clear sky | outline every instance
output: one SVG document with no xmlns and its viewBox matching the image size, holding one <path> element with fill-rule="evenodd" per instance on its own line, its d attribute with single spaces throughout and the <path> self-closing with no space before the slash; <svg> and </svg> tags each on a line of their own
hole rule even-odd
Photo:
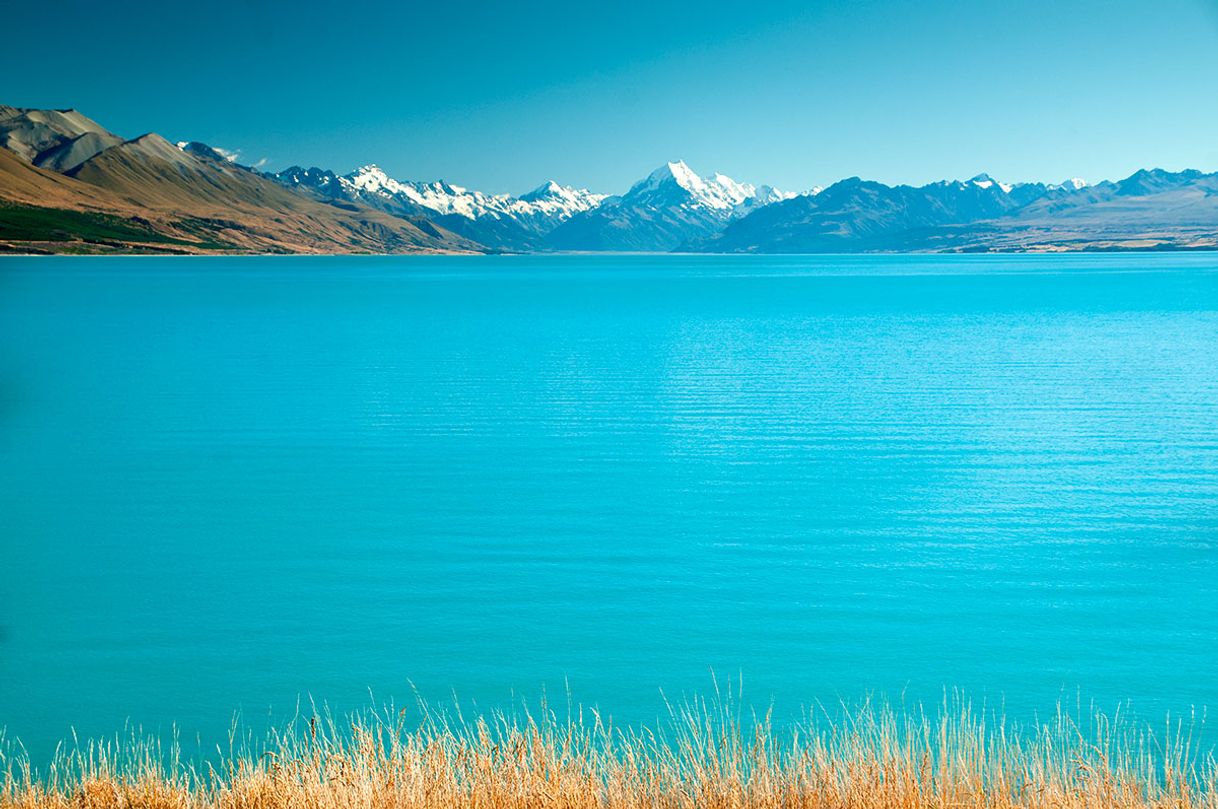
<svg viewBox="0 0 1218 809">
<path fill-rule="evenodd" d="M 736 179 L 800 190 L 852 175 L 889 182 L 919 183 L 986 172 L 1006 181 L 1119 178 L 1141 167 L 1218 169 L 1218 0 L 862 0 L 851 2 L 744 0 L 501 3 L 217 0 L 204 4 L 63 0 L 57 4 L 14 3 L 5 8 L 7 39 L 0 53 L 0 104 L 77 108 L 125 137 L 153 130 L 173 139 L 197 139 L 280 169 L 296 163 L 343 171 L 374 161 L 400 179 L 447 180 L 489 191 L 521 193 L 548 179 L 616 193 L 666 160 L 683 159 L 702 174 L 720 170 Z"/>
</svg>

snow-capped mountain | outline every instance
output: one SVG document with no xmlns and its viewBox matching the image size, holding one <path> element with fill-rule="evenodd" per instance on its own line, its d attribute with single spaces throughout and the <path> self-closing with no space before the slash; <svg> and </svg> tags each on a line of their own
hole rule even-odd
<svg viewBox="0 0 1218 809">
<path fill-rule="evenodd" d="M 854 177 L 842 180 L 816 194 L 783 201 L 745 216 L 700 242 L 691 241 L 684 248 L 697 251 L 816 252 L 848 251 L 858 249 L 905 249 L 909 243 L 938 228 L 959 227 L 976 222 L 995 220 L 1009 215 L 1046 196 L 1050 188 L 1040 183 L 1003 183 L 983 173 L 966 180 L 942 180 L 919 187 L 905 185 L 891 186 Z"/>
<path fill-rule="evenodd" d="M 891 251 L 965 251 L 1218 249 L 1218 171 L 1142 169 L 1121 180 L 1007 183 L 985 174 L 917 186 L 884 184 L 853 177 L 797 195 L 739 182 L 719 173 L 702 177 L 681 161 L 663 165 L 618 196 L 607 197 L 549 182 L 521 196 L 487 194 L 441 182 L 400 182 L 373 165 L 343 176 L 323 169 L 294 167 L 272 175 L 241 164 L 239 154 L 186 139 L 175 144 L 151 132 L 128 141 L 75 111 L 0 107 L 0 202 L 75 212 L 63 224 L 69 249 L 94 249 L 95 225 L 71 226 L 79 211 L 100 210 L 131 221 L 133 229 L 118 249 L 148 250 L 151 236 L 193 252 L 237 249 L 258 252 L 466 252 L 577 250 L 796 253 Z M 31 243 L 41 252 L 47 243 L 38 238 Z M 9 245 L 30 241 L 8 236 Z"/>
<path fill-rule="evenodd" d="M 707 178 L 700 177 L 683 160 L 665 164 L 637 183 L 620 198 L 624 201 L 636 204 L 641 201 L 658 199 L 664 202 L 673 202 L 688 208 L 700 208 L 728 212 L 737 212 L 742 207 L 751 207 L 788 198 L 795 195 L 775 190 L 769 186 L 762 186 L 760 190 L 752 184 L 740 183 L 721 173 L 716 173 Z"/>
<path fill-rule="evenodd" d="M 550 248 L 570 250 L 627 250 L 668 251 L 687 241 L 705 237 L 717 232 L 728 222 L 762 206 L 795 196 L 769 187 L 740 183 L 720 173 L 705 177 L 700 176 L 681 160 L 663 165 L 635 184 L 623 195 L 604 199 L 599 206 L 572 217 L 553 231 L 545 242 Z"/>
<path fill-rule="evenodd" d="M 608 195 L 591 193 L 585 189 L 576 189 L 561 185 L 551 179 L 537 188 L 519 197 L 516 202 L 531 206 L 533 211 L 540 214 L 568 218 L 584 211 L 597 207 Z"/>
<path fill-rule="evenodd" d="M 759 207 L 799 196 L 802 195 L 795 192 L 782 191 L 769 185 L 761 185 L 756 187 L 754 197 L 754 203 L 753 207 Z M 803 194 L 813 196 L 819 193 L 823 190 L 821 186 L 815 186 Z"/>
<path fill-rule="evenodd" d="M 719 233 L 681 248 L 701 252 L 805 253 L 925 250 L 947 251 L 1081 249 L 1096 245 L 1108 248 L 1151 243 L 1212 245 L 1218 216 L 1218 175 L 1191 170 L 1177 172 L 1142 170 L 1123 180 L 1092 185 L 1076 178 L 1060 184 L 1024 183 L 1006 184 L 981 174 L 967 181 L 941 181 L 918 187 L 890 186 L 853 177 L 834 184 L 818 194 L 803 196 L 767 206 L 729 223 Z"/>
<path fill-rule="evenodd" d="M 451 230 L 493 248 L 506 249 L 531 249 L 537 247 L 539 240 L 572 216 L 593 209 L 605 199 L 605 195 L 568 187 L 550 181 L 520 197 L 487 194 L 441 181 L 427 182 L 403 181 L 392 178 L 376 165 L 367 165 L 347 175 L 339 175 L 323 169 L 292 167 L 273 176 L 282 184 L 332 201 L 337 200 L 363 204 L 398 215 L 425 215 Z"/>
<path fill-rule="evenodd" d="M 1050 188 L 1059 189 L 1070 191 L 1076 191 L 1086 187 L 1090 184 L 1081 178 L 1071 178 L 1063 182 L 1050 187 Z"/>
<path fill-rule="evenodd" d="M 519 198 L 506 195 L 490 195 L 440 181 L 427 183 L 398 181 L 387 176 L 385 172 L 375 165 L 367 165 L 343 178 L 362 193 L 404 198 L 440 214 L 457 214 L 472 219 L 484 217 L 512 217 L 517 219 L 556 224 L 578 213 L 596 207 L 607 195 L 562 186 L 552 180 Z"/>
<path fill-rule="evenodd" d="M 701 176 L 682 161 L 663 164 L 618 196 L 607 197 L 549 182 L 521 196 L 486 194 L 439 181 L 428 183 L 397 181 L 373 165 L 344 176 L 316 169 L 291 169 L 276 176 L 279 181 L 342 207 L 369 206 L 400 216 L 424 217 L 461 237 L 498 250 L 761 252 L 817 252 L 889 250 L 1015 249 L 1052 240 L 1068 226 L 1070 244 L 1139 228 L 1146 239 L 1160 238 L 1150 225 L 1157 218 L 1196 239 L 1204 235 L 1215 176 L 1193 171 L 1142 170 L 1121 181 L 1090 184 L 1076 177 L 1061 183 L 1004 182 L 986 174 L 913 186 L 890 186 L 853 177 L 799 195 L 736 181 L 722 173 Z M 1090 231 L 1079 223 L 1095 219 Z M 1169 199 L 1179 210 L 1163 207 Z"/>
</svg>

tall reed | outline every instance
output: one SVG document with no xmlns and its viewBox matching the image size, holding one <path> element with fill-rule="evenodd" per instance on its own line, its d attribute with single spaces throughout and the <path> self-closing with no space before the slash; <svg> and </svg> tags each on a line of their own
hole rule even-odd
<svg viewBox="0 0 1218 809">
<path fill-rule="evenodd" d="M 745 714 L 734 700 L 717 698 L 675 705 L 659 727 L 617 727 L 593 710 L 568 709 L 562 717 L 544 706 L 537 713 L 493 714 L 468 719 L 452 711 L 383 709 L 362 711 L 338 722 L 326 713 L 304 713 L 256 745 L 236 744 L 207 765 L 185 763 L 176 744 L 164 750 L 157 741 L 136 736 L 110 743 L 75 742 L 60 752 L 48 769 L 38 773 L 17 745 L 0 742 L 0 806 L 4 809 L 335 809 L 552 807 L 556 809 L 797 809 L 946 809 L 966 807 L 1218 809 L 1218 771 L 1213 754 L 1198 752 L 1185 723 L 1168 723 L 1161 732 L 1095 713 L 1080 719 L 1059 711 L 1051 720 L 1021 729 L 957 699 L 932 712 L 871 703 L 829 712 L 822 709 L 797 724 L 777 726 L 768 715 Z"/>
</svg>

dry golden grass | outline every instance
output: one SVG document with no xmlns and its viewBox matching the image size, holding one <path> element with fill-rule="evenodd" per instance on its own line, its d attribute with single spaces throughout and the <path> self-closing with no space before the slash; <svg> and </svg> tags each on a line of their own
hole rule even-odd
<svg viewBox="0 0 1218 809">
<path fill-rule="evenodd" d="M 4 809 L 63 808 L 84 809 L 376 809 L 429 807 L 595 809 L 662 807 L 676 809 L 950 809 L 954 807 L 1093 809 L 1145 807 L 1218 809 L 1214 758 L 1194 752 L 1182 724 L 1158 734 L 1093 715 L 1083 724 L 1061 714 L 1043 725 L 1019 731 L 962 703 L 948 705 L 933 715 L 866 705 L 778 730 L 764 717 L 745 716 L 719 699 L 672 710 L 671 721 L 657 730 L 616 728 L 592 711 L 561 719 L 543 707 L 537 718 L 496 716 L 471 720 L 433 712 L 366 711 L 340 723 L 319 716 L 297 719 L 252 751 L 227 753 L 215 767 L 184 766 L 176 749 L 163 750 L 153 741 L 79 745 L 41 774 L 33 773 L 26 758 L 5 745 L 0 804 Z"/>
</svg>

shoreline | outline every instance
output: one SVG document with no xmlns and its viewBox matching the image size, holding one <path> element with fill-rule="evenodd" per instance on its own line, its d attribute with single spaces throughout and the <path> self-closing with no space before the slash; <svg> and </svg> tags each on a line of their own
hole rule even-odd
<svg viewBox="0 0 1218 809">
<path fill-rule="evenodd" d="M 1024 249 L 871 251 L 802 253 L 762 252 L 550 251 L 519 252 L 505 251 L 460 251 L 426 250 L 395 252 L 266 252 L 233 250 L 196 251 L 144 249 L 138 250 L 105 250 L 94 252 L 78 250 L 29 250 L 10 249 L 12 244 L 0 244 L 0 259 L 7 257 L 60 257 L 64 256 L 95 257 L 104 256 L 127 257 L 358 257 L 470 256 L 489 257 L 525 257 L 554 256 L 558 257 L 619 256 L 729 257 L 744 256 L 788 257 L 811 256 L 974 256 L 1134 254 L 1181 253 L 1218 253 L 1218 244 L 1126 246 L 1122 245 L 1073 247 L 1049 246 Z"/>
</svg>

